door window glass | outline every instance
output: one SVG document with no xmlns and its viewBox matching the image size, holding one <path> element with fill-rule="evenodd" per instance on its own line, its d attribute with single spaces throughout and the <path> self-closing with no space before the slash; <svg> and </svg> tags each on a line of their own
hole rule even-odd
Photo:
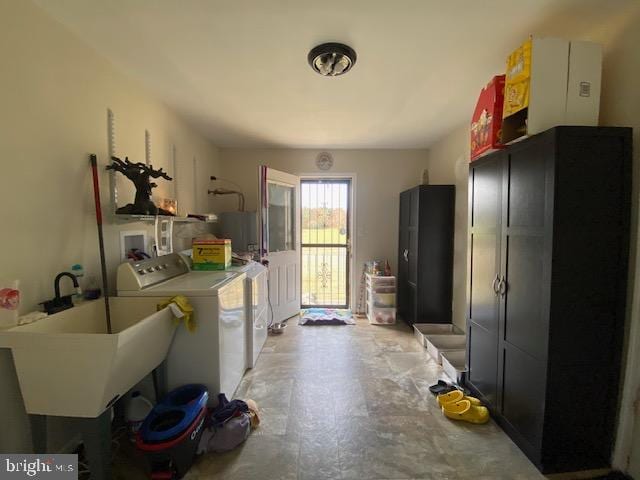
<svg viewBox="0 0 640 480">
<path fill-rule="evenodd" d="M 295 206 L 294 187 L 292 186 L 268 182 L 268 225 L 269 251 L 273 252 L 295 250 Z"/>
</svg>

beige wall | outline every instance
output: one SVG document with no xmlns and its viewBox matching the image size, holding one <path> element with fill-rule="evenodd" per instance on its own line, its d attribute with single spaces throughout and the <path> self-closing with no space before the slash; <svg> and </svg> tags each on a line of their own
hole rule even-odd
<svg viewBox="0 0 640 480">
<path fill-rule="evenodd" d="M 430 183 L 450 183 L 456 186 L 454 255 L 453 296 L 453 323 L 464 329 L 466 322 L 466 316 L 465 312 L 466 304 L 467 221 L 468 203 L 467 199 L 468 181 L 468 164 L 469 152 L 468 127 L 463 125 L 441 139 L 430 148 L 428 154 L 428 164 Z"/>
<path fill-rule="evenodd" d="M 605 42 L 601 112 L 600 120 L 602 125 L 628 126 L 633 127 L 634 150 L 633 157 L 633 181 L 630 271 L 629 280 L 627 344 L 628 361 L 626 365 L 624 389 L 620 417 L 617 448 L 614 460 L 618 467 L 627 470 L 635 478 L 640 478 L 640 422 L 637 404 L 640 399 L 640 265 L 638 257 L 640 239 L 638 217 L 640 161 L 640 91 L 637 86 L 640 76 L 640 55 L 637 50 L 640 43 L 640 3 L 635 10 L 625 17 L 617 31 L 605 32 L 594 38 Z"/>
<path fill-rule="evenodd" d="M 206 199 L 207 175 L 215 174 L 239 183 L 247 196 L 247 208 L 256 208 L 257 166 L 261 163 L 296 174 L 317 172 L 314 161 L 317 150 L 226 150 L 218 151 L 136 83 L 131 81 L 26 0 L 0 0 L 0 56 L 3 60 L 0 84 L 2 114 L 0 121 L 1 166 L 0 193 L 3 205 L 3 227 L 0 239 L 0 278 L 20 278 L 23 292 L 22 313 L 35 309 L 37 303 L 53 295 L 52 281 L 55 274 L 80 261 L 90 275 L 98 275 L 98 256 L 87 154 L 96 152 L 103 168 L 107 158 L 106 109 L 111 108 L 116 116 L 116 153 L 138 161 L 144 158 L 144 129 L 151 131 L 153 164 L 173 173 L 169 158 L 172 143 L 177 147 L 179 196 L 183 211 L 206 210 L 207 204 L 217 211 L 235 208 L 234 200 Z M 464 325 L 466 258 L 466 160 L 468 153 L 466 126 L 459 127 L 426 151 L 356 150 L 334 150 L 335 165 L 330 173 L 356 173 L 356 273 L 367 258 L 388 258 L 395 270 L 397 241 L 398 193 L 419 183 L 422 168 L 428 165 L 432 183 L 455 183 L 457 187 L 454 292 L 454 322 Z M 636 151 L 640 142 L 640 97 L 637 80 L 640 75 L 640 57 L 636 51 L 640 41 L 640 21 L 637 14 L 624 16 L 616 32 L 596 32 L 583 38 L 604 41 L 606 48 L 603 83 L 602 124 L 634 126 Z M 0 352 L 0 452 L 29 451 L 28 425 L 8 352 Z M 633 475 L 640 475 L 640 426 L 632 412 L 640 379 L 640 358 L 632 358 L 627 371 L 618 465 L 624 467 L 630 462 Z M 148 229 L 147 225 L 117 225 L 110 222 L 105 228 L 109 265 L 112 273 L 119 256 L 118 234 L 123 229 Z M 632 284 L 630 354 L 640 351 L 638 291 Z M 634 212 L 632 281 L 640 274 L 635 255 L 637 248 L 637 212 Z M 50 449 L 57 450 L 68 437 L 55 428 Z M 638 201 L 638 154 L 634 153 L 634 208 Z M 103 205 L 107 205 L 108 178 L 102 173 Z M 172 188 L 159 182 L 161 194 L 173 196 Z M 193 157 L 197 160 L 199 178 L 193 179 Z M 191 233 L 183 229 L 182 233 L 186 239 Z M 132 191 L 121 188 L 121 196 Z M 195 195 L 191 186 L 197 184 Z"/>
<path fill-rule="evenodd" d="M 1 151 L 0 196 L 3 207 L 3 225 L 0 237 L 0 277 L 20 279 L 23 299 L 20 311 L 24 313 L 37 309 L 37 303 L 52 297 L 54 275 L 76 263 L 84 264 L 87 275 L 99 276 L 99 259 L 88 155 L 91 151 L 99 156 L 103 207 L 108 208 L 108 177 L 104 171 L 107 158 L 107 108 L 111 108 L 116 116 L 116 153 L 136 161 L 144 161 L 144 132 L 147 128 L 151 134 L 153 164 L 174 174 L 170 157 L 171 144 L 175 145 L 178 160 L 179 198 L 184 210 L 206 209 L 208 176 L 216 172 L 218 150 L 188 126 L 149 93 L 114 69 L 110 63 L 85 46 L 61 26 L 28 1 L 0 0 L 0 56 L 3 60 L 0 78 L 0 147 Z M 9 352 L 0 351 L 0 452 L 30 451 L 29 432 Z M 143 224 L 113 224 L 109 219 L 104 231 L 111 276 L 119 259 L 119 230 L 149 228 Z M 58 428 L 52 428 L 53 437 L 49 447 L 56 451 L 69 438 Z M 173 196 L 173 186 L 159 182 L 161 194 Z M 195 156 L 200 179 L 193 179 L 193 160 Z M 121 195 L 126 198 L 132 193 L 132 189 L 122 187 Z"/>
<path fill-rule="evenodd" d="M 637 259 L 638 245 L 638 177 L 640 173 L 640 164 L 638 152 L 640 148 L 640 90 L 637 85 L 640 74 L 640 57 L 636 48 L 640 43 L 640 3 L 635 9 L 620 16 L 620 21 L 609 29 L 583 33 L 582 39 L 602 42 L 605 51 L 603 73 L 600 124 L 610 126 L 630 126 L 634 128 L 634 177 L 630 271 L 629 304 L 627 337 L 629 361 L 626 370 L 625 384 L 619 424 L 618 440 L 614 462 L 616 467 L 627 470 L 636 478 L 640 478 L 640 424 L 633 404 L 640 399 L 640 290 L 640 263 Z M 433 182 L 450 182 L 455 180 L 459 192 L 466 191 L 468 168 L 466 164 L 469 154 L 468 125 L 462 125 L 429 147 L 428 166 Z M 465 322 L 464 306 L 466 293 L 466 269 L 467 203 L 459 195 L 456 207 L 456 249 L 454 279 L 455 288 L 454 299 L 455 322 L 462 326 Z M 470 114 L 474 105 L 469 105 Z"/>
<path fill-rule="evenodd" d="M 371 259 L 388 259 L 395 273 L 397 258 L 399 193 L 420 183 L 422 171 L 426 163 L 428 153 L 424 150 L 333 150 L 334 166 L 327 174 L 355 174 L 355 251 L 353 280 L 359 281 L 363 263 Z M 263 164 L 273 168 L 298 175 L 320 173 L 314 163 L 318 150 L 294 149 L 220 149 L 221 169 L 220 176 L 239 184 L 245 194 L 247 210 L 256 210 L 258 165 Z M 212 200 L 212 208 L 216 211 L 235 210 L 238 201 L 234 198 L 223 199 L 217 198 Z M 355 296 L 351 305 L 356 308 L 358 291 L 356 286 Z M 220 181 L 219 186 L 232 187 Z"/>
</svg>

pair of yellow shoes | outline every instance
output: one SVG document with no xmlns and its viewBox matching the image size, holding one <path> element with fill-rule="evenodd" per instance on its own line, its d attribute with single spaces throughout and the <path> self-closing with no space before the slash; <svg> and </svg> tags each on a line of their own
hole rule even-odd
<svg viewBox="0 0 640 480">
<path fill-rule="evenodd" d="M 476 424 L 485 424 L 489 419 L 489 413 L 487 408 L 482 405 L 479 399 L 469 396 L 465 396 L 463 391 L 458 390 L 438 395 L 437 401 L 441 408 L 444 415 L 449 418 L 455 420 L 460 420 Z"/>
</svg>

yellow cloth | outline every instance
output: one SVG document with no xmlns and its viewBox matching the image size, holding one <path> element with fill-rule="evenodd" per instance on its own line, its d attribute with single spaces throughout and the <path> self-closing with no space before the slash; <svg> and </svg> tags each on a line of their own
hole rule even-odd
<svg viewBox="0 0 640 480">
<path fill-rule="evenodd" d="M 183 321 L 189 332 L 194 332 L 196 329 L 196 325 L 194 317 L 194 311 L 193 307 L 185 296 L 181 295 L 177 295 L 158 304 L 156 309 L 161 310 L 173 303 L 183 312 L 184 316 L 181 318 L 173 318 L 176 325 Z"/>
</svg>

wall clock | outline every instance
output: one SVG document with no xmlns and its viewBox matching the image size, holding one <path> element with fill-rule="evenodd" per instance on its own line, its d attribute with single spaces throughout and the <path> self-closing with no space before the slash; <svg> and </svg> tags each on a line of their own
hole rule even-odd
<svg viewBox="0 0 640 480">
<path fill-rule="evenodd" d="M 318 169 L 326 171 L 330 169 L 333 165 L 333 158 L 331 154 L 327 152 L 320 152 L 316 158 L 316 165 Z"/>
</svg>

